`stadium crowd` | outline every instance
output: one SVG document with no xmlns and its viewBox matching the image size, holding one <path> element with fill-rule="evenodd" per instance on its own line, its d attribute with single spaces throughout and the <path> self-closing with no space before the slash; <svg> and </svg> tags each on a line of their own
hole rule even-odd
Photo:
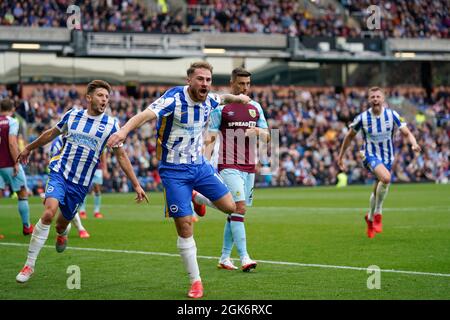
<svg viewBox="0 0 450 320">
<path fill-rule="evenodd" d="M 450 9 L 450 3 L 446 0 L 429 1 L 411 0 L 394 0 L 396 1 L 379 0 L 375 1 L 371 0 L 339 0 L 348 10 L 351 17 L 357 15 L 362 16 L 366 15 L 367 8 L 372 5 L 377 5 L 381 11 L 381 32 L 384 37 L 407 38 L 449 38 L 450 21 L 450 17 L 448 13 Z"/>
<path fill-rule="evenodd" d="M 129 1 L 115 0 L 85 1 L 53 0 L 34 1 L 28 0 L 5 0 L 0 2 L 0 25 L 13 26 L 25 26 L 49 28 L 54 27 L 67 27 L 67 18 L 76 11 L 71 11 L 67 14 L 67 10 L 70 5 L 78 5 L 79 9 L 81 24 L 80 29 L 90 31 L 122 31 L 168 33 L 183 33 L 187 32 L 183 17 L 179 14 L 172 15 L 168 13 L 168 9 L 166 1 L 158 1 L 159 5 L 153 10 L 146 6 L 140 1 L 128 0 Z"/>
<path fill-rule="evenodd" d="M 270 129 L 279 129 L 279 169 L 263 164 L 258 164 L 258 173 L 256 185 L 261 186 L 332 185 L 336 184 L 339 171 L 336 161 L 339 149 L 348 126 L 356 115 L 367 108 L 366 90 L 357 88 L 347 89 L 342 93 L 337 93 L 331 88 L 318 88 L 282 87 L 270 86 L 266 87 L 253 87 L 251 96 L 263 106 Z M 393 180 L 399 182 L 409 182 L 428 181 L 447 183 L 449 174 L 450 140 L 450 88 L 441 87 L 436 89 L 428 99 L 422 89 L 387 89 L 387 103 L 406 117 L 409 126 L 423 148 L 423 153 L 416 157 L 398 133 L 395 139 L 397 155 L 393 168 Z M 16 113 L 21 121 L 22 134 L 28 141 L 21 140 L 21 147 L 55 124 L 65 110 L 85 105 L 84 98 L 75 86 L 40 84 L 33 87 L 24 98 L 15 97 L 4 86 L 0 86 L 0 97 L 12 97 L 16 102 Z M 157 169 L 155 123 L 145 125 L 129 136 L 124 147 L 142 184 L 146 190 L 161 190 L 161 182 Z M 110 100 L 111 113 L 123 124 L 135 114 L 147 106 L 164 93 L 165 87 L 143 87 L 136 97 L 128 96 L 124 87 L 114 87 Z M 45 181 L 50 154 L 48 146 L 38 152 L 34 152 L 26 169 L 29 180 L 29 188 L 39 195 Z M 363 141 L 360 136 L 356 143 L 351 146 L 352 151 L 346 158 L 348 183 L 370 183 L 373 178 L 362 166 L 359 150 Z M 126 178 L 120 174 L 115 157 L 111 155 L 107 162 L 108 169 L 111 174 L 109 179 L 105 179 L 104 188 L 106 192 L 128 192 L 131 188 Z M 224 91 L 228 88 L 214 88 L 218 91 Z"/>
<path fill-rule="evenodd" d="M 81 15 L 81 29 L 96 31 L 122 31 L 168 33 L 186 33 L 192 30 L 223 32 L 266 33 L 288 34 L 294 36 L 332 36 L 357 37 L 366 28 L 364 19 L 367 15 L 366 9 L 373 4 L 378 5 L 381 10 L 381 37 L 424 37 L 449 38 L 450 19 L 448 1 L 444 0 L 431 1 L 407 0 L 386 1 L 352 0 L 339 0 L 348 14 L 342 14 L 332 5 L 322 5 L 320 0 L 314 2 L 320 9 L 318 14 L 313 14 L 311 10 L 305 9 L 301 1 L 277 0 L 186 0 L 186 11 L 178 9 L 171 10 L 168 2 L 164 0 L 155 1 L 156 6 L 146 6 L 142 1 L 128 0 L 73 1 L 63 0 L 45 0 L 41 1 L 19 0 L 5 0 L 0 3 L 0 25 L 46 27 L 66 27 L 69 15 L 66 11 L 69 5 L 74 4 L 79 6 Z"/>
</svg>

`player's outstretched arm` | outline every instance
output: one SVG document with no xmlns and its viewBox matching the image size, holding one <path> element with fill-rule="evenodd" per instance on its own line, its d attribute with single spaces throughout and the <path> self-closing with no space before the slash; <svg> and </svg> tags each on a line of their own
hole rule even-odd
<svg viewBox="0 0 450 320">
<path fill-rule="evenodd" d="M 264 128 L 255 127 L 253 128 L 246 129 L 245 136 L 251 137 L 252 136 L 257 136 L 261 138 L 262 140 L 263 141 L 267 143 L 270 141 L 270 135 L 269 130 Z"/>
<path fill-rule="evenodd" d="M 230 94 L 223 94 L 221 95 L 220 96 L 221 100 L 221 104 L 237 103 L 248 104 L 251 100 L 251 98 L 243 94 L 236 95 Z"/>
<path fill-rule="evenodd" d="M 413 151 L 417 152 L 421 152 L 421 148 L 417 143 L 416 139 L 407 126 L 405 126 L 400 128 L 400 131 L 404 137 L 406 137 L 411 145 Z"/>
<path fill-rule="evenodd" d="M 145 110 L 132 117 L 127 123 L 109 138 L 107 144 L 108 147 L 113 147 L 118 146 L 124 142 L 128 134 L 140 126 L 144 123 L 156 119 L 156 115 L 153 111 L 149 109 L 145 109 Z"/>
<path fill-rule="evenodd" d="M 35 140 L 31 143 L 27 145 L 21 153 L 17 156 L 16 161 L 16 162 L 20 162 L 24 164 L 27 164 L 32 150 L 33 150 L 40 147 L 45 145 L 53 140 L 59 135 L 63 133 L 56 127 L 49 129 L 44 132 Z"/>
<path fill-rule="evenodd" d="M 204 143 L 204 156 L 209 160 L 211 160 L 216 140 L 217 134 L 219 133 L 213 132 L 207 132 Z"/>
<path fill-rule="evenodd" d="M 134 189 L 137 195 L 135 200 L 139 203 L 145 200 L 149 202 L 145 192 L 141 186 L 135 174 L 130 161 L 123 148 L 119 147 L 117 148 L 113 148 L 114 151 L 120 166 L 127 176 L 131 181 Z"/>
<path fill-rule="evenodd" d="M 343 162 L 343 157 L 345 153 L 345 152 L 356 135 L 358 133 L 352 129 L 350 129 L 346 135 L 345 137 L 338 156 L 338 165 L 340 169 L 344 171 L 345 170 L 345 166 Z"/>
</svg>

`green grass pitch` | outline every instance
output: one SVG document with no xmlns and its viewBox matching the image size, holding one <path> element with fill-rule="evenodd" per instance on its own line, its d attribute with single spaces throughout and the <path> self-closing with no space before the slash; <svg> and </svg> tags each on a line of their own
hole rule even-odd
<svg viewBox="0 0 450 320">
<path fill-rule="evenodd" d="M 248 248 L 252 257 L 260 262 L 257 268 L 249 273 L 216 269 L 217 258 L 220 254 L 225 215 L 212 209 L 195 226 L 195 239 L 197 243 L 200 269 L 205 289 L 205 299 L 221 300 L 252 299 L 258 300 L 299 299 L 450 299 L 450 185 L 421 184 L 417 185 L 399 185 L 393 184 L 384 205 L 384 231 L 373 239 L 366 238 L 364 216 L 371 190 L 371 186 L 355 186 L 339 189 L 331 187 L 277 189 L 258 189 L 255 193 L 254 207 L 248 209 L 246 221 Z M 14 278 L 25 262 L 29 239 L 21 234 L 21 226 L 14 199 L 0 199 L 0 233 L 6 237 L 0 241 L 0 299 L 164 299 L 171 300 L 186 299 L 188 280 L 176 247 L 176 232 L 172 220 L 164 218 L 162 193 L 150 193 L 150 204 L 137 205 L 133 202 L 134 194 L 109 194 L 103 196 L 102 209 L 105 219 L 93 219 L 93 198 L 88 197 L 88 219 L 82 221 L 92 237 L 88 239 L 79 239 L 74 227 L 71 232 L 67 251 L 59 255 L 54 249 L 55 231 L 53 226 L 49 238 L 37 261 L 35 273 L 28 283 L 19 286 Z M 67 281 L 70 276 L 66 269 L 73 265 L 79 266 L 81 274 L 81 289 L 67 289 Z M 376 264 L 380 269 L 380 289 L 368 289 L 367 284 L 370 275 L 365 268 Z M 33 198 L 30 202 L 32 223 L 36 223 L 42 211 L 41 199 Z M 233 257 L 237 257 L 234 248 Z"/>
</svg>

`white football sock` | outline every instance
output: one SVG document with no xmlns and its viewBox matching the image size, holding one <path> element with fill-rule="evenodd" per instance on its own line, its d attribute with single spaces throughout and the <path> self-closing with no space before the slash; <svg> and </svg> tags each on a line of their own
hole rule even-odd
<svg viewBox="0 0 450 320">
<path fill-rule="evenodd" d="M 178 248 L 187 272 L 189 276 L 191 284 L 198 280 L 201 280 L 200 275 L 197 259 L 197 250 L 195 241 L 192 235 L 191 237 L 187 238 L 178 237 L 177 244 Z"/>
<path fill-rule="evenodd" d="M 218 208 L 207 198 L 203 195 L 198 192 L 197 191 L 196 197 L 195 195 L 194 199 L 197 204 L 203 205 L 203 204 L 213 208 L 216 209 Z"/>
<path fill-rule="evenodd" d="M 32 268 L 34 268 L 36 260 L 38 256 L 40 251 L 44 245 L 49 235 L 50 225 L 46 225 L 42 223 L 40 219 L 34 228 L 31 238 L 29 246 L 27 260 L 26 265 Z"/>
<path fill-rule="evenodd" d="M 389 184 L 384 184 L 380 182 L 379 181 L 377 188 L 376 196 L 376 200 L 375 213 L 383 214 L 382 213 L 382 208 L 384 200 L 388 192 Z"/>
<path fill-rule="evenodd" d="M 373 192 L 370 197 L 370 206 L 368 214 L 368 217 L 369 221 L 373 221 L 373 217 L 375 210 L 375 202 L 376 198 Z"/>
<path fill-rule="evenodd" d="M 78 231 L 85 231 L 85 229 L 82 224 L 81 220 L 78 213 L 77 213 L 73 219 L 72 222 L 74 224 Z"/>
</svg>

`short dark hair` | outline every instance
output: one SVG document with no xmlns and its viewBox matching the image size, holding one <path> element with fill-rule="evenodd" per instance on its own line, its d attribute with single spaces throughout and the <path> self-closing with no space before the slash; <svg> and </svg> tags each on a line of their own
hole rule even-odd
<svg viewBox="0 0 450 320">
<path fill-rule="evenodd" d="M 187 70 L 187 76 L 189 77 L 194 73 L 196 69 L 206 69 L 210 71 L 212 75 L 213 69 L 213 68 L 211 64 L 205 61 L 199 61 L 197 62 L 191 63 L 190 67 Z"/>
<path fill-rule="evenodd" d="M 0 111 L 4 112 L 6 111 L 10 111 L 14 109 L 14 101 L 8 98 L 1 100 L 0 105 Z"/>
<path fill-rule="evenodd" d="M 231 74 L 231 80 L 233 81 L 238 77 L 250 77 L 251 75 L 251 73 L 247 71 L 247 70 L 242 67 L 238 67 L 233 70 Z"/>
<path fill-rule="evenodd" d="M 103 88 L 106 89 L 109 94 L 112 90 L 111 86 L 106 81 L 100 80 L 92 80 L 87 86 L 87 94 L 89 95 L 95 92 L 95 90 L 99 88 Z"/>
</svg>

